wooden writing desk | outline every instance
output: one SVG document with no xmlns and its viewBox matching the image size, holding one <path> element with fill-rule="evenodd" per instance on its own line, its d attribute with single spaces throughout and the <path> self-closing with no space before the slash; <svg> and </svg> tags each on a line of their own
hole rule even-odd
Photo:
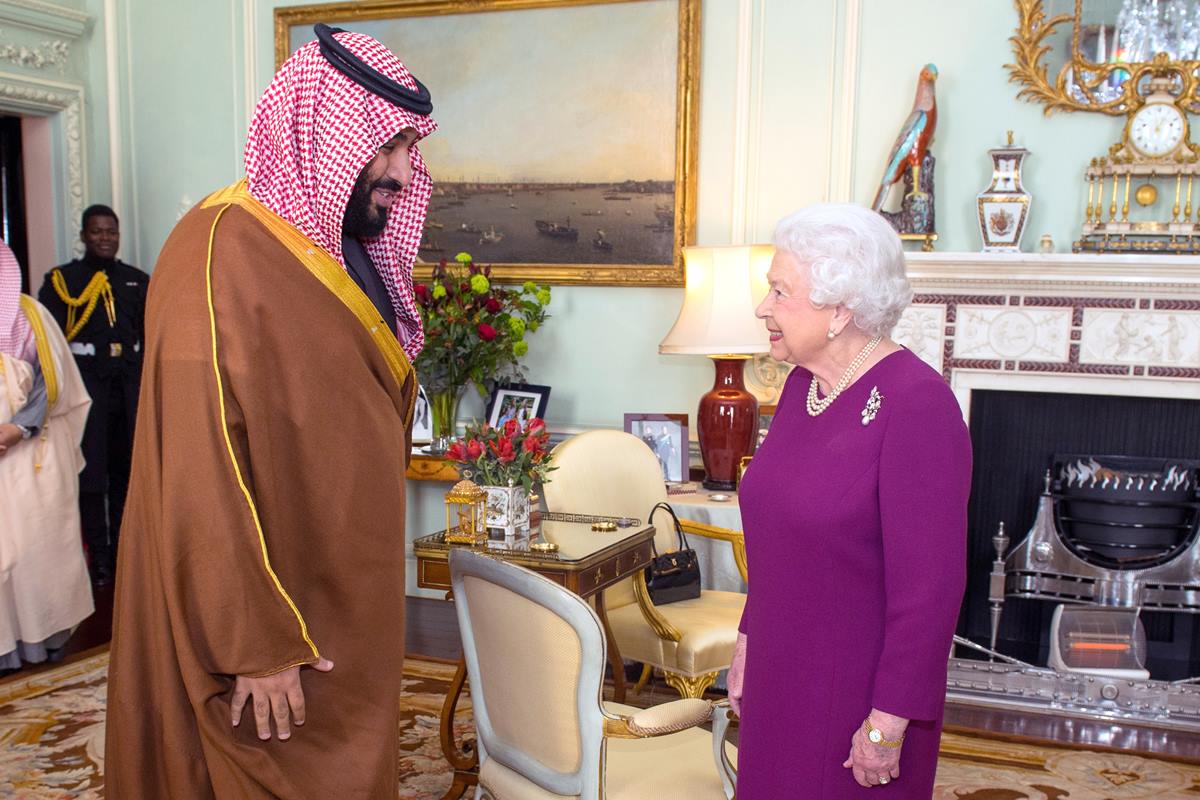
<svg viewBox="0 0 1200 800">
<path fill-rule="evenodd" d="M 413 452 L 405 475 L 409 480 L 455 482 L 459 480 L 457 465 L 441 456 Z"/>
<path fill-rule="evenodd" d="M 644 569 L 652 557 L 653 526 L 641 523 L 609 533 L 591 531 L 591 522 L 606 518 L 564 514 L 542 514 L 529 539 L 518 540 L 514 543 L 492 542 L 478 549 L 503 560 L 531 569 L 584 598 L 592 597 L 607 638 L 607 649 L 613 676 L 615 701 L 623 703 L 625 694 L 624 667 L 607 618 L 602 590 Z M 461 657 L 441 712 L 440 733 L 442 750 L 454 770 L 454 780 L 443 800 L 456 800 L 477 783 L 478 756 L 472 740 L 464 740 L 461 747 L 454 741 L 453 720 L 466 678 L 465 662 Z M 446 590 L 448 599 L 451 587 L 448 557 L 453 545 L 445 544 L 443 532 L 414 540 L 413 549 L 417 562 L 417 583 L 419 587 Z M 541 554 L 528 550 L 529 541 L 538 541 L 539 528 L 541 539 L 560 545 L 559 553 Z"/>
</svg>

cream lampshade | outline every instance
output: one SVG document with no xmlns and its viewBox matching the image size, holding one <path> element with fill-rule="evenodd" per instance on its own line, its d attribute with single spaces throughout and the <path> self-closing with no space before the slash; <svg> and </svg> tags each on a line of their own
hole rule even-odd
<svg viewBox="0 0 1200 800">
<path fill-rule="evenodd" d="M 659 353 L 705 355 L 713 358 L 716 371 L 714 387 L 701 398 L 697 416 L 697 432 L 706 474 L 704 485 L 711 489 L 735 489 L 737 468 L 742 458 L 753 453 L 757 440 L 758 405 L 756 398 L 745 389 L 743 378 L 744 361 L 752 355 L 769 351 L 769 338 L 763 322 L 755 317 L 755 309 L 768 290 L 766 275 L 775 249 L 767 245 L 687 247 L 683 250 L 685 265 L 685 297 L 678 319 L 659 346 Z"/>
</svg>

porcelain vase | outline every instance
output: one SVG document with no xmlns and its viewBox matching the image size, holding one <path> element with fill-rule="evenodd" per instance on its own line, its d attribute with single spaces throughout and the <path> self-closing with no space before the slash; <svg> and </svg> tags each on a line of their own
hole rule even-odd
<svg viewBox="0 0 1200 800">
<path fill-rule="evenodd" d="M 1011 131 L 1008 145 L 987 151 L 993 162 L 993 174 L 991 184 L 977 196 L 978 218 L 981 234 L 983 252 L 1019 252 L 1032 199 L 1022 184 L 1022 163 L 1029 154 L 1027 149 L 1012 145 Z"/>
<path fill-rule="evenodd" d="M 530 510 L 529 492 L 522 486 L 486 486 L 482 487 L 487 494 L 485 514 L 489 537 L 494 539 L 527 536 L 529 532 Z"/>
</svg>

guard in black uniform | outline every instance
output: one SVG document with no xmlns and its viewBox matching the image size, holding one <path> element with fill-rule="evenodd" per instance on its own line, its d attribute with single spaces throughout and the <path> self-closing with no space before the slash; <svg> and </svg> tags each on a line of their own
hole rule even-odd
<svg viewBox="0 0 1200 800">
<path fill-rule="evenodd" d="M 145 305 L 149 275 L 116 259 L 119 243 L 119 222 L 112 208 L 94 204 L 83 212 L 81 238 L 85 246 L 84 257 L 51 270 L 39 293 L 39 300 L 61 324 L 93 403 L 84 434 L 82 449 L 87 463 L 80 477 L 80 506 L 84 539 L 89 551 L 93 580 L 98 586 L 110 582 L 114 574 L 117 542 L 129 479 L 133 433 L 142 368 Z"/>
</svg>

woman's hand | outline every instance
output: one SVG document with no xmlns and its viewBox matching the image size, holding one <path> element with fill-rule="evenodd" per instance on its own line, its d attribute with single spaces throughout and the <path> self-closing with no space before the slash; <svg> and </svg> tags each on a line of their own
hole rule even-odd
<svg viewBox="0 0 1200 800">
<path fill-rule="evenodd" d="M 735 713 L 741 716 L 741 703 L 743 692 L 743 683 L 747 643 L 746 635 L 739 632 L 736 642 L 731 664 L 729 668 L 726 683 L 728 697 L 731 706 Z"/>
<path fill-rule="evenodd" d="M 238 675 L 231 699 L 231 721 L 233 726 L 239 726 L 247 699 L 251 702 L 259 739 L 266 741 L 271 738 L 270 719 L 274 719 L 278 739 L 284 741 L 290 738 L 292 723 L 302 727 L 306 718 L 304 695 L 301 685 L 301 667 L 293 667 L 272 675 L 254 678 Z M 320 672 L 328 672 L 335 666 L 328 659 L 322 658 L 311 667 Z"/>
<path fill-rule="evenodd" d="M 850 755 L 842 766 L 852 770 L 855 780 L 864 787 L 886 784 L 900 776 L 899 764 L 902 747 L 890 747 L 873 743 L 867 736 L 865 725 L 859 725 L 852 737 Z M 881 732 L 888 741 L 901 741 L 908 724 L 906 719 L 873 709 L 868 717 L 872 726 Z"/>
</svg>

